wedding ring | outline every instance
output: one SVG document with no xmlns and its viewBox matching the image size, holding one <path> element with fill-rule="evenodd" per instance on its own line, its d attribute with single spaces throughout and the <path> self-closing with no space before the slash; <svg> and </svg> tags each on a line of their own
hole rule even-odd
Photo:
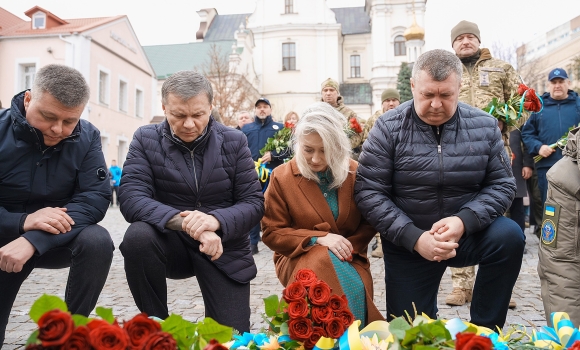
<svg viewBox="0 0 580 350">
<path fill-rule="evenodd" d="M 338 247 L 337 250 L 342 250 L 342 248 L 340 247 Z"/>
</svg>

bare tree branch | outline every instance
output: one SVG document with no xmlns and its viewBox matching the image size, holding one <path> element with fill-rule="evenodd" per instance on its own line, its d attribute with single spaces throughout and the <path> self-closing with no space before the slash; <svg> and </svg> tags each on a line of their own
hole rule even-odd
<svg viewBox="0 0 580 350">
<path fill-rule="evenodd" d="M 212 44 L 207 59 L 201 67 L 201 71 L 211 83 L 214 91 L 214 104 L 222 118 L 222 122 L 226 125 L 233 126 L 237 125 L 236 113 L 245 110 L 251 110 L 253 106 L 253 102 L 259 97 L 256 89 L 249 83 L 246 73 L 236 71 L 235 66 L 230 64 L 229 54 L 221 50 L 216 44 Z"/>
</svg>

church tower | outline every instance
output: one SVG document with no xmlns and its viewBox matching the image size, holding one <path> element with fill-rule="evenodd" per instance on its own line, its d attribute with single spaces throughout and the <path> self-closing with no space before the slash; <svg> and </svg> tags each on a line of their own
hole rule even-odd
<svg viewBox="0 0 580 350">
<path fill-rule="evenodd" d="M 372 86 L 373 110 L 379 109 L 381 105 L 380 97 L 383 90 L 389 88 L 396 88 L 398 73 L 402 62 L 413 62 L 424 51 L 424 19 L 426 0 L 365 0 L 365 10 L 370 16 L 372 28 L 372 44 L 373 56 L 371 86 Z"/>
</svg>

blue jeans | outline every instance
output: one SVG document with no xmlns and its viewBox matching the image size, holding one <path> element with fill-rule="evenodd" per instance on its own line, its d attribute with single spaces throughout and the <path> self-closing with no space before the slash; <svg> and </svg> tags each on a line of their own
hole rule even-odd
<svg viewBox="0 0 580 350">
<path fill-rule="evenodd" d="M 437 318 L 437 294 L 441 279 L 447 267 L 462 267 L 479 265 L 474 287 L 473 299 L 471 305 L 471 322 L 478 325 L 488 327 L 495 330 L 496 325 L 502 328 L 505 322 L 512 290 L 519 274 L 525 243 L 525 237 L 519 226 L 512 220 L 505 217 L 499 217 L 483 231 L 464 236 L 460 239 L 456 257 L 440 262 L 433 262 L 425 259 L 416 252 L 412 253 L 402 247 L 396 246 L 386 239 L 382 239 L 385 267 L 387 319 L 392 320 L 392 315 L 403 316 L 406 310 L 410 315 L 414 315 L 412 303 L 414 302 L 419 314 L 424 312 L 431 318 Z"/>
<path fill-rule="evenodd" d="M 249 233 L 250 237 L 250 241 L 251 245 L 257 245 L 260 241 L 261 239 L 260 234 L 261 230 L 261 226 L 262 225 L 258 224 L 251 229 Z"/>
<path fill-rule="evenodd" d="M 22 284 L 34 268 L 60 269 L 70 267 L 65 293 L 65 300 L 70 311 L 74 314 L 81 314 L 88 317 L 95 306 L 101 291 L 106 281 L 113 256 L 114 245 L 107 230 L 96 224 L 85 228 L 67 245 L 49 250 L 41 256 L 33 255 L 24 266 L 22 271 L 17 273 L 7 273 L 0 270 L 0 349 L 4 341 L 5 331 L 12 306 Z M 12 240 L 0 240 L 0 246 L 7 244 Z"/>
<path fill-rule="evenodd" d="M 547 179 L 547 173 L 550 168 L 537 168 L 536 171 L 537 171 L 538 181 L 538 186 L 540 191 L 542 203 L 542 209 L 547 197 L 548 182 Z"/>
</svg>

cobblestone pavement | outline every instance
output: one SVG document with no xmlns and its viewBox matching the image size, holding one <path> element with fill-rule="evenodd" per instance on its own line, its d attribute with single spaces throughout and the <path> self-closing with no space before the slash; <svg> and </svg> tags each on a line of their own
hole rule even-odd
<svg viewBox="0 0 580 350">
<path fill-rule="evenodd" d="M 64 291 L 69 269 L 54 270 L 36 269 L 24 283 L 13 307 L 7 329 L 4 350 L 23 349 L 25 342 L 35 328 L 35 324 L 29 319 L 28 312 L 33 302 L 43 293 L 57 295 L 64 298 Z M 121 320 L 130 318 L 139 312 L 134 303 L 125 278 L 122 255 L 118 249 L 125 231 L 128 226 L 117 208 L 111 208 L 101 224 L 108 229 L 114 240 L 116 249 L 108 279 L 98 301 L 99 306 L 112 307 L 115 315 Z M 508 312 L 507 323 L 522 323 L 527 325 L 531 322 L 537 326 L 545 325 L 541 300 L 539 279 L 536 271 L 538 240 L 534 235 L 527 234 L 527 252 L 524 257 L 521 271 L 512 297 L 517 301 L 517 308 Z M 271 251 L 260 242 L 260 253 L 255 256 L 258 272 L 257 277 L 252 281 L 251 308 L 253 312 L 251 318 L 252 330 L 258 330 L 265 325 L 260 315 L 263 311 L 263 298 L 273 294 L 281 294 L 283 288 L 276 277 Z M 168 280 L 168 301 L 170 313 L 176 313 L 191 321 L 196 321 L 204 316 L 204 308 L 200 290 L 195 278 L 183 280 Z M 458 307 L 451 307 L 444 304 L 445 296 L 452 290 L 449 269 L 443 278 L 439 291 L 439 316 L 446 318 L 460 317 L 465 320 L 469 320 L 469 305 Z M 374 299 L 380 311 L 385 315 L 385 297 L 383 259 L 371 258 L 375 292 Z"/>
</svg>

